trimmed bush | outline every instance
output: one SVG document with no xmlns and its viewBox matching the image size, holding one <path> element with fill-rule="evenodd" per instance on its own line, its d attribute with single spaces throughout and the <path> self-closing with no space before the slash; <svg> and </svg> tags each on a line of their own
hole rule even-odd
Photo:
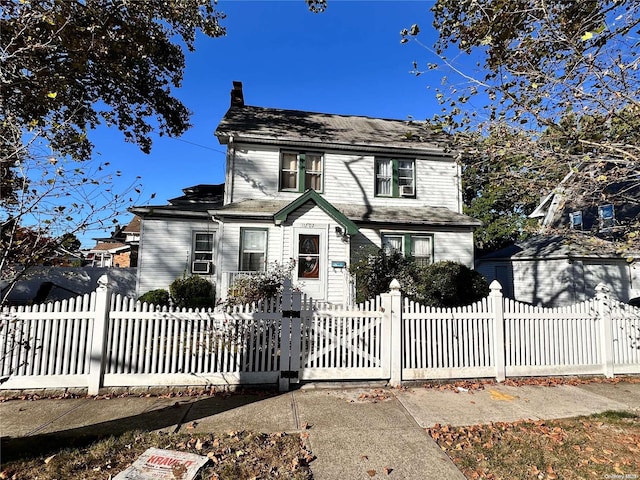
<svg viewBox="0 0 640 480">
<path fill-rule="evenodd" d="M 415 262 L 409 258 L 405 258 L 401 252 L 394 251 L 387 253 L 382 249 L 364 248 L 359 253 L 357 260 L 350 265 L 350 273 L 355 277 L 356 285 L 356 302 L 362 302 L 389 291 L 390 282 L 395 278 L 400 282 L 402 291 L 406 295 L 413 296 L 415 292 L 414 282 L 416 267 Z"/>
<path fill-rule="evenodd" d="M 215 286 L 209 281 L 198 275 L 187 277 L 179 278 L 172 282 L 170 286 L 171 297 L 175 306 L 179 308 L 210 308 L 214 307 L 216 303 L 215 298 Z"/>
<path fill-rule="evenodd" d="M 144 303 L 144 302 L 158 306 L 170 306 L 170 297 L 169 292 L 165 289 L 157 289 L 155 290 L 149 291 L 142 295 L 138 299 L 139 301 Z"/>
<path fill-rule="evenodd" d="M 417 269 L 415 298 L 418 302 L 437 307 L 456 307 L 471 304 L 487 296 L 490 290 L 486 279 L 476 271 L 471 269 L 465 265 L 451 261 L 441 261 Z"/>
</svg>

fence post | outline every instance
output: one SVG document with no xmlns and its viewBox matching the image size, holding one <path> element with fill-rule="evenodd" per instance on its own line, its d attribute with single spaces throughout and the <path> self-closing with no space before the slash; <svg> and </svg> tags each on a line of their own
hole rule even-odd
<svg viewBox="0 0 640 480">
<path fill-rule="evenodd" d="M 609 298 L 609 288 L 601 282 L 596 287 L 596 298 L 598 305 L 598 313 L 600 324 L 601 351 L 603 366 L 603 374 L 608 378 L 614 378 L 614 372 L 613 344 L 612 323 L 612 318 Z"/>
<path fill-rule="evenodd" d="M 402 299 L 399 282 L 394 278 L 390 284 L 390 292 L 383 297 L 385 313 L 385 320 L 390 322 L 391 335 L 390 336 L 390 386 L 400 385 L 402 381 L 402 357 L 403 353 L 402 344 Z"/>
<path fill-rule="evenodd" d="M 95 318 L 94 319 L 90 351 L 90 364 L 88 384 L 88 395 L 97 395 L 102 384 L 103 379 L 109 317 L 112 289 L 109 283 L 107 275 L 105 274 L 98 279 L 98 287 L 96 291 Z"/>
<path fill-rule="evenodd" d="M 501 285 L 496 279 L 490 283 L 490 298 L 491 310 L 493 314 L 493 336 L 494 342 L 493 349 L 495 365 L 495 375 L 498 382 L 504 381 L 506 377 L 505 345 L 504 312 L 504 302 Z"/>
</svg>

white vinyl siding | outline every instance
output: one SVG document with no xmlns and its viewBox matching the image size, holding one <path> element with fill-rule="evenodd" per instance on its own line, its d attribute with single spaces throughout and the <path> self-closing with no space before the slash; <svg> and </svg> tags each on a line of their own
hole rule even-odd
<svg viewBox="0 0 640 480">
<path fill-rule="evenodd" d="M 144 233 L 141 237 L 138 262 L 138 274 L 137 291 L 139 295 L 155 289 L 167 289 L 174 280 L 183 276 L 185 272 L 190 273 L 193 251 L 193 232 L 215 233 L 215 224 L 211 221 L 164 219 L 153 219 L 145 218 L 142 223 L 142 228 Z"/>
<path fill-rule="evenodd" d="M 458 173 L 458 167 L 450 157 L 415 157 L 415 198 L 375 197 L 375 155 L 361 154 L 330 151 L 323 154 L 322 196 L 332 204 L 357 204 L 406 208 L 412 204 L 444 207 L 456 212 L 461 212 L 461 206 Z M 226 200 L 236 202 L 246 199 L 292 200 L 301 194 L 297 191 L 281 191 L 279 187 L 280 181 L 280 150 L 276 147 L 245 145 L 235 144 L 231 162 L 235 165 L 234 174 L 228 176 Z"/>
<path fill-rule="evenodd" d="M 502 260 L 480 261 L 476 269 L 489 281 L 496 279 L 499 272 L 505 267 L 513 284 L 502 289 L 512 294 L 513 298 L 522 302 L 551 307 L 568 306 L 592 298 L 595 294 L 595 287 L 600 283 L 607 285 L 613 298 L 624 302 L 628 301 L 631 284 L 630 269 L 624 260 L 573 260 L 569 262 L 567 258 L 556 258 L 552 259 L 515 259 L 511 261 Z M 559 284 L 565 288 L 558 288 Z"/>
</svg>

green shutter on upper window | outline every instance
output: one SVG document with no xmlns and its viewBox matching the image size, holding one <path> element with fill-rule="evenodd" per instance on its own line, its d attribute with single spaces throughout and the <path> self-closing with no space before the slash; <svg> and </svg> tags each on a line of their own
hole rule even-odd
<svg viewBox="0 0 640 480">
<path fill-rule="evenodd" d="M 398 197 L 399 195 L 398 168 L 398 161 L 394 159 L 392 162 L 392 196 L 394 197 Z"/>
<path fill-rule="evenodd" d="M 300 153 L 298 156 L 298 162 L 299 166 L 298 175 L 298 191 L 303 193 L 306 189 L 305 183 L 306 163 L 306 158 L 304 153 Z"/>
</svg>

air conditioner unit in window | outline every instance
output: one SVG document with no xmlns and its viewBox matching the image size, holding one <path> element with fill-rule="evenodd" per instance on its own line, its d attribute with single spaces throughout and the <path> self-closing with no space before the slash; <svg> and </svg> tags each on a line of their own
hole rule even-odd
<svg viewBox="0 0 640 480">
<path fill-rule="evenodd" d="M 207 274 L 211 272 L 211 262 L 209 261 L 196 261 L 192 262 L 192 273 L 203 274 Z"/>
<path fill-rule="evenodd" d="M 414 189 L 412 185 L 404 185 L 400 186 L 400 196 L 406 197 L 410 197 L 414 196 Z"/>
</svg>

